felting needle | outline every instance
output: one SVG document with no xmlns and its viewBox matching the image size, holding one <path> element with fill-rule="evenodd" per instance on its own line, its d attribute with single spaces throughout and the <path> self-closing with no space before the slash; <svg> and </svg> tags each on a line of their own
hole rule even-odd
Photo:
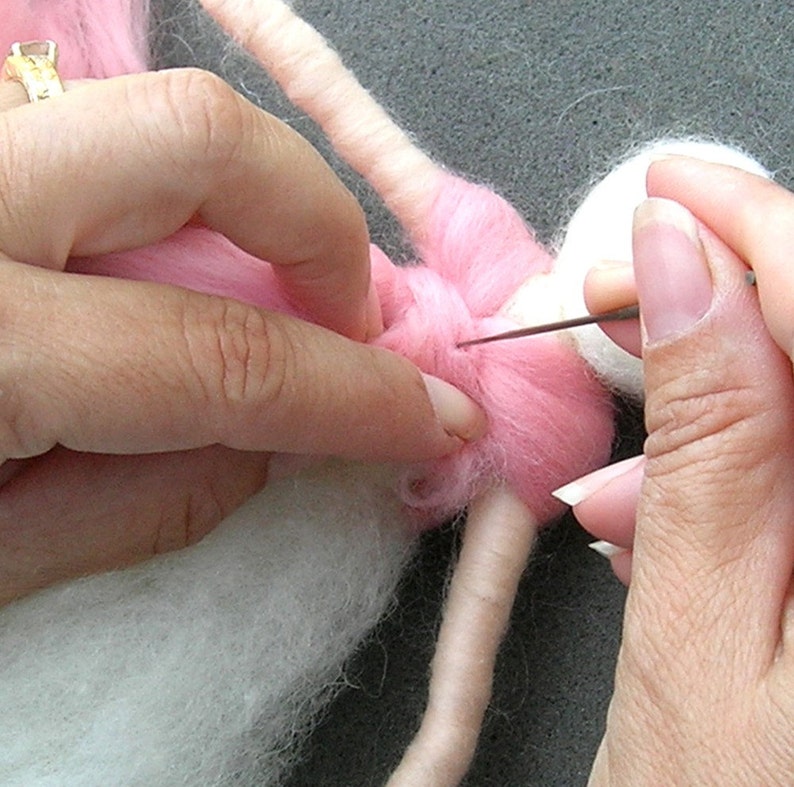
<svg viewBox="0 0 794 787">
<path fill-rule="evenodd" d="M 639 306 L 633 305 L 594 315 L 589 315 L 541 325 L 517 329 L 494 335 L 464 341 L 455 345 L 459 348 L 499 341 L 536 335 L 597 323 L 621 321 L 639 318 Z"/>
</svg>

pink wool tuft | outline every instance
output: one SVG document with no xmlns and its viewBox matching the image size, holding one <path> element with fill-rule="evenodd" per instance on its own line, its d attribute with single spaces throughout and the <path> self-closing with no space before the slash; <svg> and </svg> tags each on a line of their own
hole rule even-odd
<svg viewBox="0 0 794 787">
<path fill-rule="evenodd" d="M 149 281 L 185 287 L 199 292 L 233 298 L 262 308 L 286 312 L 292 311 L 271 266 L 236 247 L 225 237 L 210 229 L 187 226 L 161 242 L 139 249 L 89 258 L 71 259 L 67 267 L 68 271 Z"/>
<path fill-rule="evenodd" d="M 148 0 L 102 0 L 102 14 L 97 14 L 96 0 L 13 0 L 3 3 L 1 41 L 4 51 L 15 41 L 52 39 L 60 44 L 59 71 L 63 79 L 75 79 L 88 77 L 103 78 L 145 70 L 148 59 Z"/>
<path fill-rule="evenodd" d="M 490 418 L 489 436 L 451 458 L 410 469 L 402 485 L 403 500 L 418 511 L 427 525 L 436 524 L 458 511 L 495 482 L 506 480 L 542 522 L 559 511 L 550 493 L 556 486 L 601 464 L 609 456 L 613 415 L 609 397 L 574 350 L 555 338 L 533 338 L 457 350 L 457 341 L 512 326 L 495 314 L 529 276 L 548 272 L 553 262 L 511 206 L 488 189 L 445 174 L 437 180 L 432 208 L 416 238 L 421 266 L 395 267 L 373 246 L 373 270 L 383 306 L 386 331 L 376 344 L 403 354 L 427 372 L 451 382 L 481 403 Z M 4 45 L 20 39 L 55 38 L 61 45 L 61 72 L 66 78 L 113 76 L 146 68 L 146 1 L 105 0 L 97 17 L 94 0 L 32 0 L 12 3 L 3 16 Z M 288 310 L 269 265 L 244 253 L 213 231 L 189 225 L 160 243 L 145 248 L 96 258 L 71 260 L 70 271 L 156 281 L 235 298 L 269 309 Z"/>
<path fill-rule="evenodd" d="M 536 337 L 458 349 L 460 340 L 516 327 L 495 314 L 530 275 L 548 272 L 552 261 L 511 206 L 488 189 L 446 175 L 437 194 L 422 251 L 422 267 L 396 268 L 376 249 L 373 268 L 387 329 L 377 343 L 409 358 L 423 370 L 454 383 L 483 406 L 491 422 L 488 436 L 451 457 L 412 469 L 403 482 L 403 499 L 426 516 L 428 523 L 436 523 L 460 510 L 498 480 L 506 480 L 542 522 L 551 518 L 561 509 L 550 493 L 566 478 L 582 474 L 607 460 L 613 431 L 612 401 L 576 351 L 554 337 Z"/>
</svg>

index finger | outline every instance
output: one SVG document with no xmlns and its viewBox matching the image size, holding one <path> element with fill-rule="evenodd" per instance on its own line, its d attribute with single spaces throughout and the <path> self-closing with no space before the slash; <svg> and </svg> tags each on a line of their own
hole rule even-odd
<svg viewBox="0 0 794 787">
<path fill-rule="evenodd" d="M 0 114 L 0 176 L 5 183 L 0 195 L 0 250 L 11 259 L 61 269 L 69 256 L 85 256 L 139 247 L 169 236 L 195 215 L 249 253 L 273 263 L 287 296 L 318 323 L 358 339 L 366 336 L 366 300 L 369 284 L 368 233 L 359 204 L 309 143 L 283 123 L 242 98 L 216 76 L 193 68 L 127 76 L 85 85 L 47 102 L 19 107 Z"/>
<path fill-rule="evenodd" d="M 735 168 L 682 157 L 674 157 L 652 164 L 648 176 L 648 195 L 670 198 L 682 204 L 713 231 L 756 273 L 760 302 L 766 325 L 776 342 L 790 357 L 794 357 L 794 223 L 794 195 L 769 179 Z"/>
</svg>

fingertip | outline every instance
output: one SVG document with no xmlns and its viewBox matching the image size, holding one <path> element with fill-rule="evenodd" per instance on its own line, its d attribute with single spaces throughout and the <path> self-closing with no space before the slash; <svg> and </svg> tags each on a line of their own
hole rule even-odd
<svg viewBox="0 0 794 787">
<path fill-rule="evenodd" d="M 669 189 L 684 190 L 690 185 L 694 194 L 702 190 L 709 191 L 719 181 L 725 183 L 746 180 L 753 181 L 759 184 L 769 183 L 769 173 L 755 160 L 739 150 L 721 144 L 699 148 L 690 155 L 679 153 L 662 153 L 653 157 L 646 175 L 647 196 L 667 197 Z"/>
<path fill-rule="evenodd" d="M 695 219 L 687 209 L 672 200 L 653 198 L 642 202 L 635 211 L 633 225 L 633 245 L 635 270 L 638 291 L 647 343 L 661 342 L 687 334 L 708 313 L 714 298 L 714 288 L 711 272 Z"/>
<path fill-rule="evenodd" d="M 628 353 L 638 358 L 642 356 L 642 338 L 639 319 L 632 320 L 602 323 L 598 324 L 601 329 L 609 338 L 613 342 Z"/>
<path fill-rule="evenodd" d="M 631 550 L 627 550 L 611 558 L 610 562 L 613 572 L 619 581 L 626 587 L 630 586 L 632 572 L 633 558 L 633 554 Z"/>
<path fill-rule="evenodd" d="M 764 317 L 770 332 L 782 350 L 790 356 L 794 355 L 794 335 L 791 328 L 790 248 L 794 232 L 794 194 L 772 180 L 760 164 L 739 151 L 728 148 L 719 148 L 720 160 L 706 161 L 695 157 L 674 156 L 652 164 L 647 173 L 647 189 L 650 196 L 675 200 L 686 207 L 757 274 L 759 296 Z"/>
<path fill-rule="evenodd" d="M 483 437 L 487 431 L 488 425 L 485 413 L 472 399 L 449 383 L 436 377 L 423 373 L 422 377 L 432 406 L 435 414 L 444 429 L 448 434 L 466 442 L 473 442 Z"/>
<path fill-rule="evenodd" d="M 586 306 L 591 314 L 605 313 L 637 304 L 637 296 L 633 265 L 629 262 L 617 260 L 603 260 L 591 268 L 586 275 L 584 283 L 584 297 Z M 609 339 L 627 352 L 637 357 L 641 355 L 641 334 L 638 320 L 603 322 L 599 326 Z"/>
<path fill-rule="evenodd" d="M 642 455 L 638 455 L 603 467 L 552 492 L 553 496 L 570 506 L 575 507 L 588 500 L 601 491 L 606 489 L 610 484 L 619 479 L 630 479 L 633 484 L 637 484 L 642 475 L 646 457 Z"/>
<path fill-rule="evenodd" d="M 587 546 L 597 554 L 609 561 L 613 572 L 619 581 L 627 587 L 630 583 L 632 563 L 632 552 L 630 548 L 623 547 L 605 540 L 600 540 L 589 544 Z"/>
<path fill-rule="evenodd" d="M 585 302 L 590 313 L 597 314 L 615 310 L 636 304 L 637 300 L 636 286 L 633 267 L 631 262 L 615 260 L 603 260 L 588 271 L 585 277 L 584 288 Z"/>
<path fill-rule="evenodd" d="M 605 540 L 601 540 L 589 543 L 587 546 L 597 554 L 605 558 L 610 559 L 625 552 L 625 548 Z"/>
<path fill-rule="evenodd" d="M 629 549 L 633 543 L 636 519 L 636 512 L 645 466 L 645 458 L 641 455 L 608 466 L 562 487 L 553 493 L 556 498 L 572 506 L 576 519 L 586 531 L 602 542 L 607 542 L 617 548 Z"/>
</svg>

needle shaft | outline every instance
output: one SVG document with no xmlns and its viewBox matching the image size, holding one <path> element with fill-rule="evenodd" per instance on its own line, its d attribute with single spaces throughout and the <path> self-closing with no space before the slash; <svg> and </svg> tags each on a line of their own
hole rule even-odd
<svg viewBox="0 0 794 787">
<path fill-rule="evenodd" d="M 614 310 L 600 314 L 584 316 L 541 325 L 518 329 L 494 335 L 472 339 L 458 343 L 456 347 L 460 348 L 493 342 L 542 334 L 597 323 L 636 319 L 639 315 L 639 307 L 635 305 Z"/>
</svg>

